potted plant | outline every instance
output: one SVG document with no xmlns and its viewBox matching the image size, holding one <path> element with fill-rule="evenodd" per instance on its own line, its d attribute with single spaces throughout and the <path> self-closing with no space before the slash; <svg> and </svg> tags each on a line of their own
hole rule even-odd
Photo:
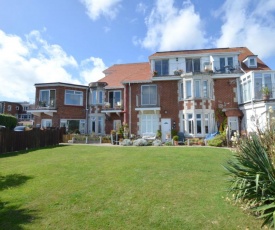
<svg viewBox="0 0 275 230">
<path fill-rule="evenodd" d="M 203 140 L 204 139 L 200 139 L 198 142 L 198 145 L 204 146 L 205 144 Z"/>
<path fill-rule="evenodd" d="M 270 96 L 270 89 L 266 86 L 262 88 L 262 94 L 263 100 L 268 100 Z"/>
<path fill-rule="evenodd" d="M 157 139 L 161 139 L 162 134 L 161 131 L 162 130 L 157 130 L 156 137 Z"/>
<path fill-rule="evenodd" d="M 158 73 L 155 69 L 153 72 L 153 76 L 157 76 L 158 74 Z"/>
<path fill-rule="evenodd" d="M 111 130 L 111 134 L 110 132 L 111 136 L 111 141 L 114 146 L 116 142 L 115 143 L 116 139 L 116 130 Z"/>
<path fill-rule="evenodd" d="M 176 69 L 178 70 L 174 70 L 174 75 L 178 75 L 178 76 L 182 74 L 183 72 L 183 70 L 181 69 Z"/>
<path fill-rule="evenodd" d="M 173 139 L 174 145 L 178 145 L 179 136 L 178 135 L 174 135 L 176 136 L 173 136 Z"/>
<path fill-rule="evenodd" d="M 110 103 L 109 102 L 105 102 L 104 106 L 106 109 L 110 108 Z"/>
</svg>

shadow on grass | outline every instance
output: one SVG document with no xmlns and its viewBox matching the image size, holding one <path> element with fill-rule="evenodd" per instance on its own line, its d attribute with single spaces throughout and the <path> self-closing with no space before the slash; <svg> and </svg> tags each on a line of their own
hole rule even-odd
<svg viewBox="0 0 275 230">
<path fill-rule="evenodd" d="M 20 208 L 20 206 L 12 205 L 10 203 L 6 202 L 1 202 L 0 200 L 0 229 L 5 230 L 17 230 L 26 229 L 21 225 L 31 223 L 34 219 L 38 219 L 34 211 Z"/>
<path fill-rule="evenodd" d="M 63 147 L 67 146 L 65 145 L 58 145 L 56 146 L 49 146 L 45 147 L 37 148 L 32 149 L 24 150 L 13 152 L 4 153 L 0 154 L 0 158 L 3 158 L 17 156 L 22 154 L 26 154 L 30 152 L 36 151 L 42 149 L 51 149 Z"/>
<path fill-rule="evenodd" d="M 24 229 L 21 224 L 25 224 L 30 223 L 35 219 L 37 219 L 37 215 L 36 215 L 34 210 L 31 210 L 23 209 L 18 205 L 13 205 L 9 203 L 11 202 L 4 202 L 0 200 L 0 229 L 3 230 L 7 229 L 10 230 L 19 230 Z M 11 188 L 12 187 L 16 187 L 21 185 L 25 183 L 27 180 L 32 179 L 32 177 L 26 176 L 19 174 L 10 174 L 12 175 L 2 176 L 0 174 L 0 191 Z"/>
<path fill-rule="evenodd" d="M 10 188 L 11 187 L 15 187 L 20 185 L 26 182 L 27 180 L 32 179 L 32 177 L 26 176 L 19 174 L 10 174 L 12 175 L 2 176 L 0 174 L 0 191 L 6 189 Z"/>
</svg>

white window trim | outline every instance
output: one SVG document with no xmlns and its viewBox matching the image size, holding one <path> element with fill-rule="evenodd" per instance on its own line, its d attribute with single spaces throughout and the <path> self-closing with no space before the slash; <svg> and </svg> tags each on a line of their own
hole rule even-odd
<svg viewBox="0 0 275 230">
<path fill-rule="evenodd" d="M 149 85 L 141 85 L 141 104 L 142 106 L 146 106 L 149 105 L 147 106 L 157 105 L 158 103 L 158 89 L 157 85 L 153 84 L 151 86 L 151 84 Z M 146 104 L 143 103 L 143 88 L 146 87 L 155 87 L 156 89 L 156 96 L 155 94 L 156 98 L 156 103 L 152 103 Z M 151 97 L 151 94 L 150 95 Z"/>
<path fill-rule="evenodd" d="M 84 95 L 83 91 L 76 90 L 66 89 L 65 92 L 64 104 L 66 105 L 79 106 L 83 106 Z M 66 96 L 70 94 L 67 94 L 68 91 L 72 91 L 75 93 L 72 95 L 81 95 L 82 97 L 81 104 L 72 104 L 66 103 Z M 80 94 L 76 94 L 76 92 L 82 93 Z"/>
</svg>

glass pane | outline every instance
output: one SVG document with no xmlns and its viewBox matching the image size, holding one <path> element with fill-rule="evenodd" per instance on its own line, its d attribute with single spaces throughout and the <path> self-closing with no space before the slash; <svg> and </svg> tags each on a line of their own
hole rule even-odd
<svg viewBox="0 0 275 230">
<path fill-rule="evenodd" d="M 188 73 L 189 72 L 193 72 L 192 61 L 192 59 L 186 59 L 186 72 Z"/>
<path fill-rule="evenodd" d="M 272 87 L 271 74 L 264 74 L 264 85 L 269 88 L 270 93 L 270 97 L 274 97 L 272 95 Z"/>
<path fill-rule="evenodd" d="M 200 59 L 195 59 L 193 60 L 194 64 L 194 72 L 200 72 Z"/>
<path fill-rule="evenodd" d="M 220 58 L 220 69 L 223 74 L 225 71 L 225 58 Z"/>
<path fill-rule="evenodd" d="M 196 124 L 197 122 L 197 134 L 201 134 L 201 120 L 197 120 Z"/>
<path fill-rule="evenodd" d="M 162 60 L 162 74 L 160 75 L 168 75 L 169 73 L 169 64 L 168 60 Z"/>
<path fill-rule="evenodd" d="M 142 105 L 156 105 L 157 103 L 157 88 L 154 84 L 153 86 L 142 86 Z"/>
<path fill-rule="evenodd" d="M 200 81 L 195 81 L 195 97 L 201 97 L 200 92 Z"/>
<path fill-rule="evenodd" d="M 66 90 L 65 93 L 65 104 L 72 105 L 83 105 L 83 92 L 68 90 Z"/>
<path fill-rule="evenodd" d="M 208 97 L 208 82 L 207 81 L 203 81 L 203 97 L 206 98 Z"/>
<path fill-rule="evenodd" d="M 99 99 L 98 103 L 101 104 L 103 104 L 103 91 L 99 91 Z"/>
<path fill-rule="evenodd" d="M 228 57 L 227 62 L 228 60 L 228 66 L 234 67 L 233 66 L 233 57 Z"/>
<path fill-rule="evenodd" d="M 262 90 L 261 92 L 263 84 L 262 81 L 262 75 L 260 74 L 255 74 L 254 77 L 254 89 L 255 99 L 261 99 L 262 97 Z"/>
<path fill-rule="evenodd" d="M 186 98 L 191 98 L 192 96 L 191 81 L 186 81 Z"/>
<path fill-rule="evenodd" d="M 120 92 L 118 91 L 117 90 L 114 94 L 114 102 L 116 106 L 117 104 L 117 103 L 121 101 Z"/>
<path fill-rule="evenodd" d="M 39 102 L 40 100 L 40 106 L 48 106 L 49 102 L 49 97 L 50 93 L 49 90 L 42 90 L 44 91 L 40 91 L 40 97 Z"/>
<path fill-rule="evenodd" d="M 71 133 L 77 133 L 79 130 L 79 120 L 69 120 L 67 121 L 68 123 L 68 132 Z"/>
<path fill-rule="evenodd" d="M 103 117 L 98 117 L 98 133 L 102 133 L 103 127 Z"/>
<path fill-rule="evenodd" d="M 157 71 L 158 75 L 161 75 L 161 60 L 157 60 L 159 61 L 155 61 L 155 71 Z"/>
<path fill-rule="evenodd" d="M 180 98 L 183 99 L 184 97 L 184 92 L 183 83 L 180 83 Z"/>
<path fill-rule="evenodd" d="M 96 92 L 94 89 L 92 92 L 92 104 L 96 104 Z"/>
</svg>

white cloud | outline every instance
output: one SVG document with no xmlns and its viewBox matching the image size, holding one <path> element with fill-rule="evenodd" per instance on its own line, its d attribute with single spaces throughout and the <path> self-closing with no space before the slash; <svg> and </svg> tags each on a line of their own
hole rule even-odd
<svg viewBox="0 0 275 230">
<path fill-rule="evenodd" d="M 120 6 L 120 4 L 119 3 L 123 0 L 80 0 L 80 1 L 86 8 L 88 16 L 93 20 L 96 20 L 102 15 L 108 18 L 113 19 L 115 18 L 119 10 Z"/>
<path fill-rule="evenodd" d="M 85 84 L 90 84 L 88 83 L 93 82 L 97 81 L 105 76 L 103 73 L 103 69 L 104 71 L 107 67 L 101 58 L 90 57 L 90 58 L 85 60 L 81 62 L 82 71 L 80 72 L 80 76 L 82 77 L 85 82 Z"/>
<path fill-rule="evenodd" d="M 194 5 L 189 1 L 184 1 L 181 9 L 174 8 L 174 0 L 157 0 L 156 5 L 152 10 L 150 14 L 146 19 L 147 31 L 146 37 L 142 40 L 139 39 L 139 43 L 144 47 L 153 50 L 159 49 L 160 50 L 167 50 L 186 49 L 201 48 L 205 45 L 207 41 L 204 35 L 201 17 L 194 11 Z M 134 44 L 136 44 L 138 40 L 134 39 Z"/>
<path fill-rule="evenodd" d="M 274 0 L 261 0 L 257 1 L 253 0 L 227 0 L 219 11 L 218 16 L 222 18 L 223 22 L 221 29 L 221 36 L 217 39 L 216 44 L 217 47 L 224 47 L 245 46 L 249 48 L 253 53 L 258 54 L 262 58 L 267 58 L 273 55 L 275 51 L 275 42 L 274 44 L 275 31 L 274 18 L 275 4 Z"/>
<path fill-rule="evenodd" d="M 1 100 L 16 101 L 29 101 L 30 99 L 34 100 L 35 90 L 34 83 L 61 82 L 77 84 L 85 84 L 88 82 L 92 81 L 94 75 L 96 72 L 96 76 L 100 76 L 99 70 L 103 71 L 105 66 L 102 60 L 98 58 L 92 58 L 88 59 L 94 64 L 89 69 L 82 62 L 80 67 L 74 57 L 67 54 L 59 45 L 53 44 L 48 44 L 48 42 L 42 38 L 39 31 L 32 31 L 27 35 L 25 40 L 15 35 L 10 35 L 0 30 L 0 62 L 1 70 L 0 79 L 1 85 L 0 96 Z M 68 69 L 78 74 L 75 78 L 71 74 Z M 82 79 L 78 79 L 80 73 L 86 76 Z"/>
<path fill-rule="evenodd" d="M 141 2 L 137 4 L 136 9 L 137 12 L 140 12 L 144 14 L 146 13 L 148 7 L 145 3 Z"/>
</svg>

